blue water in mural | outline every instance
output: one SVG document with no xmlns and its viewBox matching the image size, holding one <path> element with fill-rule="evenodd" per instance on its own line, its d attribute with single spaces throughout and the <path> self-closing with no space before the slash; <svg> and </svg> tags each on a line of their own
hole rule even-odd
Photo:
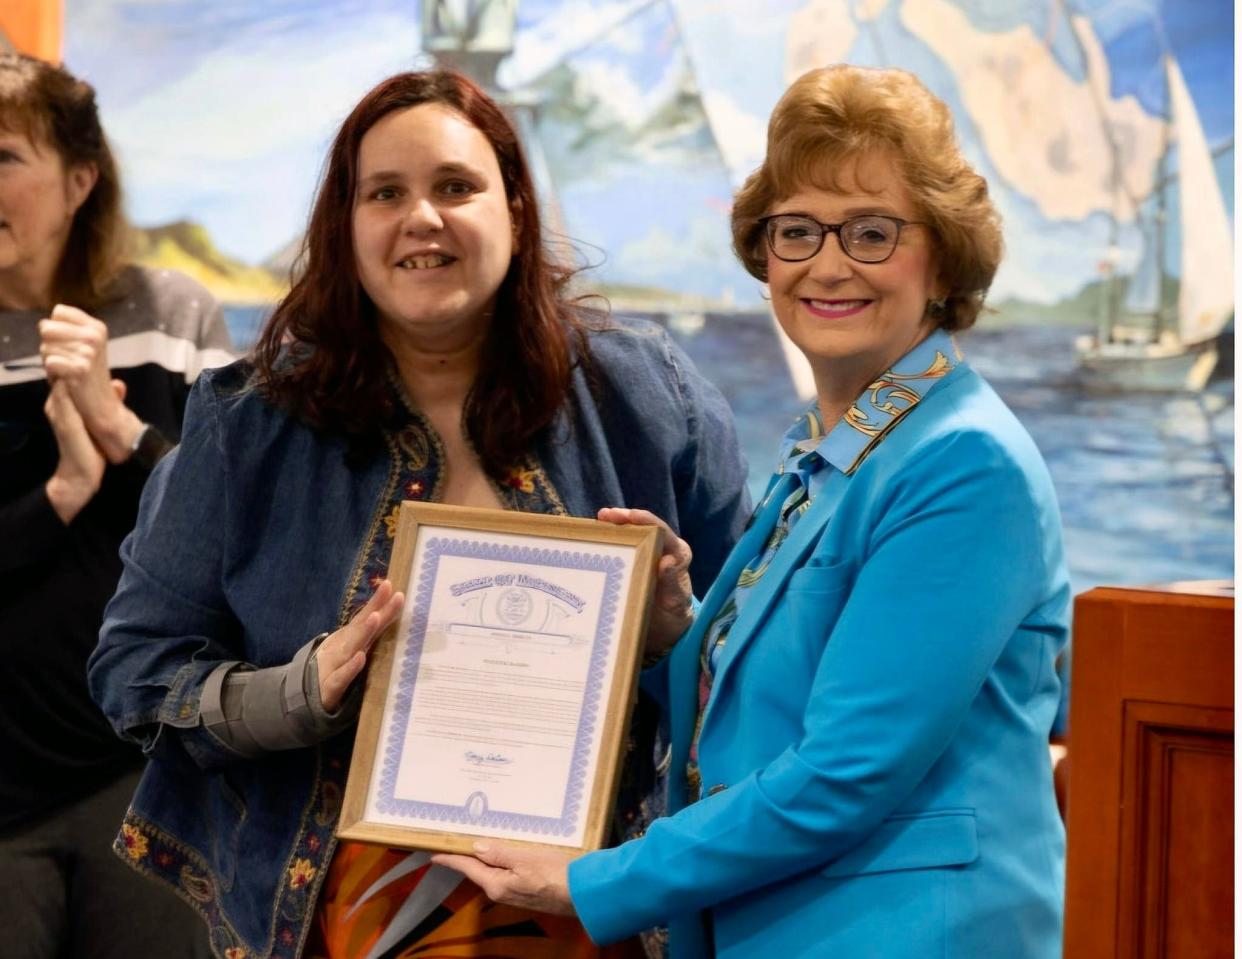
<svg viewBox="0 0 1242 959">
<path fill-rule="evenodd" d="M 1049 465 L 1060 500 L 1075 593 L 1101 584 L 1132 585 L 1190 579 L 1233 578 L 1233 491 L 1233 380 L 1214 382 L 1202 396 L 1136 394 L 1101 396 L 1082 393 L 1073 380 L 1073 340 L 1079 330 L 1031 325 L 988 330 L 985 326 L 958 338 L 967 360 L 990 381 L 1032 434 Z M 752 492 L 758 494 L 766 481 L 779 438 L 800 407 L 767 315 L 707 315 L 705 325 L 691 333 L 674 326 L 669 331 L 705 374 L 719 386 L 734 409 L 742 445 L 749 461 Z M 231 307 L 225 311 L 237 345 L 251 344 L 266 311 Z"/>
<path fill-rule="evenodd" d="M 271 311 L 269 307 L 224 306 L 224 313 L 234 344 L 239 349 L 247 349 L 253 344 L 257 337 L 263 322 Z"/>
</svg>

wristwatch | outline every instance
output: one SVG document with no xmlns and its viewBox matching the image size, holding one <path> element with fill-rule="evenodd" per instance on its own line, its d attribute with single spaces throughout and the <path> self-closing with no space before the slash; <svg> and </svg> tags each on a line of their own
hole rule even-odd
<svg viewBox="0 0 1242 959">
<path fill-rule="evenodd" d="M 171 449 L 172 445 L 155 426 L 144 422 L 130 449 L 130 459 L 140 466 L 148 470 L 152 469 L 159 460 Z"/>
</svg>

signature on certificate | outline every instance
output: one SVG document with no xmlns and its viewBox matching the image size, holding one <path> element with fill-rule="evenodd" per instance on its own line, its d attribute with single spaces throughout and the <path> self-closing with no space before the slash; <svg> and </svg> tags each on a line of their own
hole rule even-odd
<svg viewBox="0 0 1242 959">
<path fill-rule="evenodd" d="M 482 753 L 471 751 L 467 751 L 465 754 L 466 761 L 475 765 L 504 765 L 512 762 L 511 758 L 507 757 L 502 754 L 494 752 Z"/>
</svg>

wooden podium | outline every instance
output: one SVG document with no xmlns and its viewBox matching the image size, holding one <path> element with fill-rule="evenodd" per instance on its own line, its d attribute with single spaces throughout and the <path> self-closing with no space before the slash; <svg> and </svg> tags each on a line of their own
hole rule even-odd
<svg viewBox="0 0 1242 959">
<path fill-rule="evenodd" d="M 1233 956 L 1233 769 L 1234 604 L 1232 583 L 1212 582 L 1137 589 L 1097 588 L 1076 598 L 1071 692 L 1065 959 L 1210 959 Z"/>
</svg>

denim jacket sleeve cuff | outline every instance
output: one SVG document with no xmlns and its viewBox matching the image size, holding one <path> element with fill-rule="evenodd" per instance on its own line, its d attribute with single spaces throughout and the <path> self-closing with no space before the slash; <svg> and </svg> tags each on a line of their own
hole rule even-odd
<svg viewBox="0 0 1242 959">
<path fill-rule="evenodd" d="M 136 740 L 148 756 L 157 757 L 176 742 L 201 769 L 212 770 L 228 764 L 238 759 L 238 754 L 222 745 L 220 741 L 201 726 L 203 698 L 212 675 L 222 664 L 216 662 L 192 660 L 177 671 L 156 714 L 149 716 L 130 714 L 125 717 L 119 727 L 124 737 Z"/>
</svg>

